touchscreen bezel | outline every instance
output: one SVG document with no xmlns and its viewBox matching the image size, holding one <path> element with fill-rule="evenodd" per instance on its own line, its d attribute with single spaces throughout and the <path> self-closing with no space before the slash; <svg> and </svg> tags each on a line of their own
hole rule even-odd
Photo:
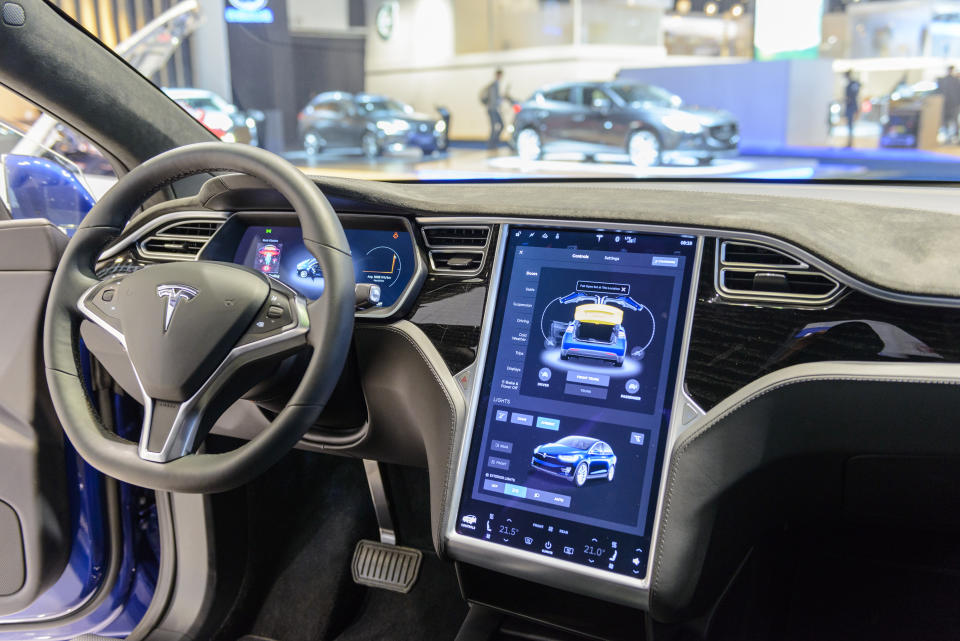
<svg viewBox="0 0 960 641">
<path fill-rule="evenodd" d="M 366 318 L 388 318 L 405 313 L 410 307 L 425 280 L 427 272 L 427 265 L 410 220 L 404 217 L 374 214 L 337 214 L 345 229 L 383 229 L 407 232 L 412 247 L 415 264 L 411 278 L 404 290 L 393 305 L 386 307 L 375 307 L 357 311 L 355 316 Z M 238 212 L 228 218 L 203 249 L 197 259 L 233 262 L 238 244 L 248 228 L 258 226 L 300 226 L 298 216 L 291 212 Z"/>
<path fill-rule="evenodd" d="M 701 265 L 704 239 L 699 231 L 665 226 L 535 219 L 511 219 L 500 224 L 489 289 L 484 308 L 478 352 L 471 376 L 473 382 L 468 394 L 465 418 L 458 428 L 453 488 L 447 497 L 443 531 L 445 551 L 451 558 L 563 589 L 636 607 L 645 607 L 656 548 L 663 499 L 673 445 L 682 426 L 683 405 L 687 403 L 684 382 L 686 365 Z M 546 556 L 531 551 L 505 546 L 460 534 L 456 530 L 457 516 L 466 482 L 466 474 L 478 411 L 484 370 L 487 363 L 495 309 L 500 292 L 506 245 L 511 227 L 554 229 L 569 229 L 573 231 L 622 232 L 693 236 L 696 243 L 685 317 L 683 321 L 673 398 L 667 401 L 672 409 L 666 435 L 663 461 L 656 497 L 656 505 L 646 575 L 641 578 L 631 577 Z"/>
</svg>

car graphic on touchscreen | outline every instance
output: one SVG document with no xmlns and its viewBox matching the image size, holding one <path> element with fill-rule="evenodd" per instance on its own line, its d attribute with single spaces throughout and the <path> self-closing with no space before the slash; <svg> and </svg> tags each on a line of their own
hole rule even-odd
<svg viewBox="0 0 960 641">
<path fill-rule="evenodd" d="M 534 469 L 570 480 L 578 487 L 583 486 L 589 478 L 605 478 L 609 481 L 613 481 L 617 458 L 609 444 L 594 438 L 573 435 L 565 437 L 555 442 L 540 445 L 534 449 L 531 464 Z"/>
<path fill-rule="evenodd" d="M 609 305 L 601 304 L 587 304 L 578 306 L 575 310 L 574 320 L 568 324 L 561 340 L 560 358 L 565 361 L 571 356 L 593 359 L 610 362 L 618 367 L 622 365 L 627 349 L 626 334 L 622 326 L 623 310 Z"/>
<path fill-rule="evenodd" d="M 305 279 L 307 278 L 314 279 L 321 277 L 322 273 L 319 265 L 317 259 L 313 258 L 308 258 L 298 263 L 296 267 L 296 272 L 299 277 Z"/>
</svg>

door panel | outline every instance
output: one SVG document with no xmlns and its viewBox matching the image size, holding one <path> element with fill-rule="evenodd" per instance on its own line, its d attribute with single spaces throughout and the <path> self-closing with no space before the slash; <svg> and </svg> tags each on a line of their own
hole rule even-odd
<svg viewBox="0 0 960 641">
<path fill-rule="evenodd" d="M 0 297 L 4 302 L 0 307 L 0 443 L 0 605 L 0 615 L 14 613 L 26 607 L 62 573 L 70 548 L 70 540 L 62 432 L 47 394 L 41 355 L 42 324 L 47 295 L 54 272 L 67 240 L 63 232 L 47 221 L 39 219 L 0 221 Z"/>
</svg>

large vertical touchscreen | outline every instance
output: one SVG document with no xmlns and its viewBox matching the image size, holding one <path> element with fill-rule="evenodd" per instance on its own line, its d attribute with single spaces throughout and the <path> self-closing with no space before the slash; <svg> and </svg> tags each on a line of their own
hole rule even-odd
<svg viewBox="0 0 960 641">
<path fill-rule="evenodd" d="M 696 238 L 686 236 L 533 228 L 510 228 L 462 494 L 455 529 L 462 535 L 641 579 L 646 573 L 648 555 L 696 251 Z"/>
</svg>

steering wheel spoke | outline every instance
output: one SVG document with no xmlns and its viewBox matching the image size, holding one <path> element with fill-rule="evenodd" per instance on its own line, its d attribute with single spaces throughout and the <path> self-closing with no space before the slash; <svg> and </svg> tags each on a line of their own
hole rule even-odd
<svg viewBox="0 0 960 641">
<path fill-rule="evenodd" d="M 158 463 L 166 463 L 196 452 L 216 417 L 231 403 L 241 396 L 251 384 L 259 380 L 256 370 L 265 361 L 282 359 L 306 348 L 309 323 L 306 300 L 297 296 L 286 298 L 279 292 L 270 298 L 252 325 L 213 373 L 191 397 L 181 402 L 153 399 L 141 388 L 144 399 L 144 418 L 138 449 L 139 456 L 145 460 Z M 271 304 L 289 309 L 288 314 L 278 317 L 288 321 L 283 325 L 257 325 L 265 319 L 272 321 L 278 318 L 274 312 L 267 316 Z"/>
<path fill-rule="evenodd" d="M 96 282 L 83 293 L 77 303 L 77 309 L 84 317 L 99 326 L 121 343 L 125 348 L 125 338 L 123 334 L 120 316 L 120 288 L 124 275 L 118 275 L 105 280 Z"/>
</svg>

